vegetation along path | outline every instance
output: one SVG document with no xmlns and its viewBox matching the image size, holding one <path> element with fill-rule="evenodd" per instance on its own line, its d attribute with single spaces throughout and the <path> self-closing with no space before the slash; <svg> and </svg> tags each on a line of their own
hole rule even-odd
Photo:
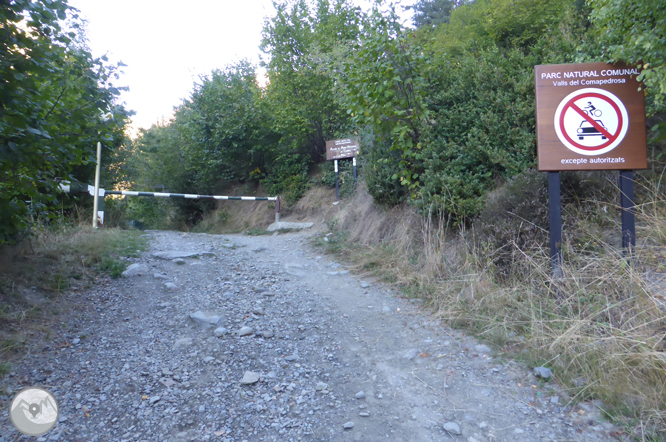
<svg viewBox="0 0 666 442">
<path fill-rule="evenodd" d="M 251 237 L 151 231 L 151 247 L 128 269 L 127 276 L 93 288 L 83 295 L 88 308 L 71 322 L 57 343 L 31 355 L 3 381 L 11 392 L 30 385 L 44 385 L 54 393 L 61 406 L 60 422 L 43 440 L 88 441 L 441 441 L 618 441 L 618 429 L 604 420 L 594 403 L 571 404 L 555 384 L 541 381 L 527 367 L 495 357 L 490 348 L 446 326 L 382 284 L 350 274 L 344 267 L 311 248 L 306 233 Z M 0 441 L 22 440 L 4 413 L 0 422 Z"/>
</svg>

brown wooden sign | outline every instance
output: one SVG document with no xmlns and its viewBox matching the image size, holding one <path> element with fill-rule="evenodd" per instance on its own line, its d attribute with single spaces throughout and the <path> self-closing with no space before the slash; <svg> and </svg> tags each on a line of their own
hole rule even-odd
<svg viewBox="0 0 666 442">
<path fill-rule="evenodd" d="M 544 65 L 535 66 L 536 89 L 537 143 L 538 170 L 543 171 L 586 170 L 630 170 L 647 168 L 647 157 L 644 94 L 636 78 L 640 73 L 639 69 L 623 65 L 614 65 L 603 63 Z"/>
<path fill-rule="evenodd" d="M 357 140 L 349 138 L 349 139 L 334 140 L 326 142 L 326 148 L 327 160 L 335 160 L 355 157 L 358 153 L 359 149 L 359 145 Z"/>
</svg>

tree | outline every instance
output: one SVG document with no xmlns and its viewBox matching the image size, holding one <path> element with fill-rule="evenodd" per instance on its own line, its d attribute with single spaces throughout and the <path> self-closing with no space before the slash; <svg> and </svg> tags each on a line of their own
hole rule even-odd
<svg viewBox="0 0 666 442">
<path fill-rule="evenodd" d="M 414 14 L 412 19 L 415 27 L 418 28 L 431 28 L 441 24 L 450 22 L 451 11 L 456 7 L 460 0 L 420 0 L 409 8 L 413 10 Z"/>
<path fill-rule="evenodd" d="M 638 80 L 643 82 L 648 93 L 647 109 L 649 114 L 655 114 L 666 110 L 666 10 L 662 1 L 658 0 L 587 0 L 592 8 L 591 19 L 597 27 L 603 42 L 609 48 L 606 57 L 611 62 L 622 61 L 635 66 L 639 66 L 641 70 Z M 654 127 L 655 132 L 662 134 L 658 138 L 666 138 L 666 123 L 661 123 Z"/>
<path fill-rule="evenodd" d="M 261 49 L 267 58 L 262 62 L 268 71 L 269 83 L 267 89 L 267 100 L 274 118 L 275 131 L 282 134 L 281 144 L 284 148 L 309 154 L 316 161 L 320 161 L 325 151 L 325 142 L 348 129 L 349 118 L 336 99 L 333 91 L 334 85 L 333 79 L 319 71 L 317 58 L 333 50 L 340 44 L 356 40 L 359 32 L 359 11 L 347 0 L 336 0 L 333 4 L 328 0 L 317 0 L 313 5 L 303 0 L 275 2 L 276 16 L 265 21 Z"/>
<path fill-rule="evenodd" d="M 95 144 L 98 140 L 110 145 L 121 130 L 128 112 L 114 103 L 121 90 L 112 85 L 112 81 L 118 78 L 117 67 L 107 65 L 105 58 L 97 59 L 74 41 L 81 29 L 76 24 L 76 15 L 64 0 L 37 2 L 15 0 L 0 3 L 0 243 L 10 240 L 15 234 L 27 228 L 30 215 L 39 212 L 49 215 L 48 209 L 56 200 L 58 185 L 56 178 L 70 179 L 74 170 L 94 161 Z M 116 118 L 111 126 L 105 126 L 100 119 L 100 113 L 112 112 Z M 64 29 L 61 23 L 69 17 L 75 19 L 73 29 Z"/>
<path fill-rule="evenodd" d="M 427 83 L 422 71 L 426 61 L 422 48 L 417 46 L 412 33 L 402 28 L 394 9 L 385 14 L 375 9 L 364 21 L 364 32 L 359 42 L 352 46 L 349 56 L 342 58 L 338 79 L 344 104 L 354 123 L 360 128 L 370 128 L 377 138 L 376 148 L 384 149 L 388 146 L 390 150 L 398 152 L 400 159 L 391 163 L 399 168 L 392 173 L 392 179 L 412 187 L 418 184 L 419 174 L 418 161 L 420 154 L 420 127 L 424 112 L 423 102 L 427 87 Z M 388 168 L 372 166 L 365 170 L 385 173 Z M 377 157 L 377 161 L 388 161 L 384 159 Z"/>
<path fill-rule="evenodd" d="M 184 149 L 191 164 L 196 165 L 196 178 L 194 183 L 198 192 L 210 192 L 219 182 L 236 182 L 248 179 L 252 171 L 258 168 L 264 169 L 266 161 L 271 159 L 270 143 L 275 142 L 276 136 L 270 131 L 268 114 L 262 102 L 263 95 L 257 83 L 255 69 L 248 61 L 242 61 L 223 70 L 214 70 L 210 76 L 202 76 L 186 106 L 182 111 L 187 113 L 187 125 L 180 119 L 179 126 L 184 137 L 188 139 Z"/>
</svg>

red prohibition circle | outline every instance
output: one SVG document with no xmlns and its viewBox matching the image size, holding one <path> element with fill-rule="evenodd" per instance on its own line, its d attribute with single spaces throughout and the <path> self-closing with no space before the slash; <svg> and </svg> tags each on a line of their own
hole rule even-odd
<svg viewBox="0 0 666 442">
<path fill-rule="evenodd" d="M 559 121 L 561 134 L 567 139 L 567 141 L 577 148 L 589 151 L 601 150 L 611 144 L 621 132 L 624 123 L 620 109 L 614 101 L 601 94 L 593 92 L 589 92 L 571 98 L 564 106 L 560 114 Z M 598 146 L 590 147 L 581 145 L 575 141 L 569 136 L 564 127 L 564 117 L 569 108 L 575 106 L 574 102 L 582 98 L 588 98 L 586 97 L 598 98 L 610 104 L 617 114 L 618 120 L 618 126 L 614 134 L 608 134 L 612 136 L 608 138 L 606 142 Z"/>
</svg>

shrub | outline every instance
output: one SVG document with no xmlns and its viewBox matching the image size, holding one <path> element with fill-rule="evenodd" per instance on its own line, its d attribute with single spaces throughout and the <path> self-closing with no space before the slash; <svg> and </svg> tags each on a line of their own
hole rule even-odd
<svg viewBox="0 0 666 442">
<path fill-rule="evenodd" d="M 267 175 L 263 178 L 262 183 L 265 187 L 267 192 L 272 196 L 278 195 L 283 196 L 286 202 L 293 203 L 302 197 L 309 188 L 308 172 L 309 160 L 301 154 L 284 154 L 279 156 L 273 164 L 267 168 Z"/>
</svg>

